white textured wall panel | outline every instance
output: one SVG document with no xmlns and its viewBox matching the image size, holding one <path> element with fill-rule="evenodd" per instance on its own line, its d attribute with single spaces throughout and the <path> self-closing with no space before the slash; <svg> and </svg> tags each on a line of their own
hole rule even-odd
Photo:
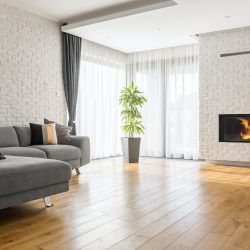
<svg viewBox="0 0 250 250">
<path fill-rule="evenodd" d="M 220 54 L 250 50 L 250 27 L 237 29 L 200 35 L 200 158 L 208 160 L 250 161 L 250 144 L 246 143 L 230 143 L 218 142 L 219 137 L 218 114 L 250 114 L 250 55 L 241 55 L 229 57 L 220 57 Z"/>
<path fill-rule="evenodd" d="M 26 124 L 29 122 L 42 122 L 44 117 L 50 118 L 59 122 L 65 122 L 66 116 L 65 100 L 64 95 L 62 78 L 61 45 L 61 37 L 59 24 L 54 22 L 19 9 L 0 3 L 0 126 L 19 124 Z"/>
</svg>

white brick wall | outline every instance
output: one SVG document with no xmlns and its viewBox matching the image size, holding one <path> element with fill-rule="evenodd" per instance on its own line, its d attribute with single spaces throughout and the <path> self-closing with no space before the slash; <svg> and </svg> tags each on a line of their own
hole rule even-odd
<svg viewBox="0 0 250 250">
<path fill-rule="evenodd" d="M 218 114 L 250 114 L 250 55 L 242 55 L 230 57 L 220 57 L 220 53 L 226 53 L 250 50 L 250 27 L 237 29 L 200 35 L 200 158 L 208 160 L 248 161 L 250 161 L 250 144 L 244 143 L 228 143 L 218 142 Z"/>
<path fill-rule="evenodd" d="M 44 117 L 61 122 L 65 122 L 66 118 L 66 109 L 63 88 L 61 62 L 61 37 L 59 24 L 54 22 L 19 9 L 0 3 L 0 126 L 19 124 L 25 124 L 29 122 L 42 122 Z"/>
</svg>

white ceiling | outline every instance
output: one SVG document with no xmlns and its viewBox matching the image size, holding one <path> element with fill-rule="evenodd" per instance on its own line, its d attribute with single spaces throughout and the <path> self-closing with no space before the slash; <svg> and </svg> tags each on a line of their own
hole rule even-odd
<svg viewBox="0 0 250 250">
<path fill-rule="evenodd" d="M 195 34 L 205 33 L 215 31 L 241 27 L 250 25 L 250 0 L 174 0 L 179 4 L 174 6 L 135 15 L 98 23 L 70 30 L 67 32 L 80 36 L 84 38 L 124 52 L 133 52 L 188 44 L 198 42 L 198 39 Z"/>
<path fill-rule="evenodd" d="M 246 26 L 250 26 L 250 0 L 175 0 L 178 5 L 161 9 L 107 21 L 93 24 L 69 30 L 67 32 L 74 34 L 103 45 L 126 52 L 132 52 L 160 48 L 199 42 L 195 34 L 204 33 Z M 134 1 L 124 0 L 29 0 L 6 0 L 6 2 L 13 4 L 30 11 L 59 21 L 71 20 L 78 16 L 104 8 L 111 7 L 115 5 Z"/>
</svg>

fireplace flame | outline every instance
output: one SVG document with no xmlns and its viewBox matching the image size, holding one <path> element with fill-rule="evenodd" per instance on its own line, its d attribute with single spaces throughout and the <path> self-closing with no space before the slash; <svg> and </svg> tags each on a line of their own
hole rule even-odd
<svg viewBox="0 0 250 250">
<path fill-rule="evenodd" d="M 249 119 L 243 118 L 236 118 L 241 121 L 242 129 L 241 127 L 240 135 L 243 140 L 247 140 L 250 139 L 250 124 L 249 126 L 250 121 Z"/>
</svg>

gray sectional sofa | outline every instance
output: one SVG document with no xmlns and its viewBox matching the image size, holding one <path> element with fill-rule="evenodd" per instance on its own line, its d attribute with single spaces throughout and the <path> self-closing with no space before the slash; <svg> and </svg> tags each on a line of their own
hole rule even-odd
<svg viewBox="0 0 250 250">
<path fill-rule="evenodd" d="M 17 126 L 13 127 L 0 127 L 0 151 L 8 158 L 4 160 L 0 160 L 0 209 L 19 204 L 25 202 L 40 198 L 44 198 L 45 206 L 51 206 L 48 196 L 69 190 L 69 181 L 71 177 L 71 170 L 74 169 L 79 173 L 79 167 L 88 164 L 90 160 L 90 143 L 88 137 L 76 136 L 72 136 L 70 139 L 70 145 L 31 145 L 31 131 L 29 127 L 23 127 Z"/>
</svg>

